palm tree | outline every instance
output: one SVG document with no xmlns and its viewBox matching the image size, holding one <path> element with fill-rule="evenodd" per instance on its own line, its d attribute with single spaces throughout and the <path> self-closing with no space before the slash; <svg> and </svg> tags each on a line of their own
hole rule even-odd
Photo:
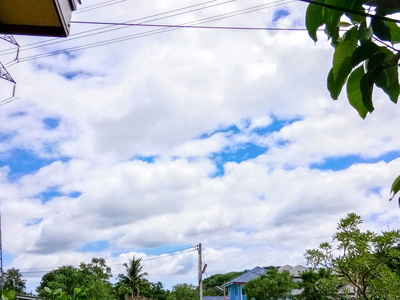
<svg viewBox="0 0 400 300">
<path fill-rule="evenodd" d="M 132 260 L 129 260 L 129 263 L 122 264 L 125 266 L 127 275 L 121 274 L 118 276 L 119 280 L 117 284 L 120 294 L 124 294 L 126 296 L 128 291 L 128 296 L 136 296 L 140 295 L 140 290 L 144 277 L 148 275 L 148 273 L 142 271 L 143 267 L 141 264 L 141 258 L 135 258 L 135 255 Z"/>
</svg>

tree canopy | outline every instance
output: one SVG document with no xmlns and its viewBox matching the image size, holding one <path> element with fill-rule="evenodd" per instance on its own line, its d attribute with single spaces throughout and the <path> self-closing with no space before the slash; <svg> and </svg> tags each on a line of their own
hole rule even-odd
<svg viewBox="0 0 400 300">
<path fill-rule="evenodd" d="M 15 268 L 11 268 L 9 269 L 3 273 L 3 283 L 2 290 L 9 291 L 14 291 L 19 294 L 24 292 L 25 288 L 25 280 L 22 279 L 22 275 L 19 270 Z"/>
<path fill-rule="evenodd" d="M 374 88 L 380 88 L 389 98 L 393 103 L 397 103 L 400 92 L 399 76 L 398 71 L 399 66 L 400 52 L 395 45 L 400 43 L 400 28 L 397 20 L 390 16 L 400 11 L 400 0 L 300 0 L 309 3 L 306 14 L 306 26 L 310 37 L 317 43 L 318 38 L 317 33 L 322 26 L 335 51 L 334 51 L 332 67 L 327 76 L 327 85 L 331 98 L 337 100 L 346 84 L 347 97 L 350 103 L 358 112 L 361 118 L 366 118 L 367 114 L 374 112 L 373 94 Z M 391 189 L 392 196 L 390 200 L 400 191 L 400 175 L 393 182 Z"/>
<path fill-rule="evenodd" d="M 389 97 L 392 102 L 397 103 L 400 92 L 400 87 L 398 73 L 398 65 L 400 57 L 399 51 L 393 45 L 400 43 L 400 29 L 395 19 L 388 17 L 392 14 L 398 12 L 399 8 L 382 7 L 382 3 L 390 1 L 375 1 L 373 6 L 367 4 L 371 1 L 363 0 L 312 0 L 308 7 L 306 15 L 306 24 L 310 37 L 316 42 L 318 38 L 317 31 L 321 26 L 325 26 L 325 32 L 335 50 L 333 57 L 333 64 L 327 79 L 327 86 L 332 99 L 338 99 L 344 85 L 346 84 L 347 96 L 350 103 L 358 112 L 363 119 L 374 110 L 372 95 L 374 87 L 382 89 Z M 345 29 L 345 33 L 341 34 L 341 29 Z"/>
<path fill-rule="evenodd" d="M 247 299 L 264 300 L 286 300 L 292 298 L 292 290 L 297 287 L 296 283 L 293 278 L 288 271 L 279 272 L 278 268 L 272 267 L 267 269 L 266 274 L 261 276 L 246 283 L 244 287 L 244 290 L 247 296 Z"/>
<path fill-rule="evenodd" d="M 123 300 L 127 296 L 136 296 L 140 295 L 142 287 L 146 284 L 145 276 L 147 276 L 147 273 L 143 271 L 143 267 L 141 263 L 141 258 L 133 257 L 129 262 L 124 264 L 126 271 L 126 275 L 122 274 L 118 275 L 118 281 L 115 286 L 117 292 Z"/>
<path fill-rule="evenodd" d="M 297 300 L 331 300 L 340 299 L 340 293 L 339 289 L 344 282 L 341 278 L 329 270 L 322 268 L 317 269 L 319 270 L 312 270 L 312 269 L 305 271 L 300 274 L 301 282 L 299 282 L 299 288 L 303 291 L 294 298 Z"/>
<path fill-rule="evenodd" d="M 342 277 L 347 283 L 356 293 L 359 298 L 364 300 L 377 299 L 397 299 L 400 294 L 400 278 L 396 272 L 386 264 L 388 257 L 400 257 L 400 253 L 396 247 L 400 240 L 400 230 L 395 230 L 389 231 L 379 234 L 369 231 L 362 232 L 359 228 L 363 221 L 361 217 L 354 213 L 350 213 L 346 218 L 341 219 L 338 224 L 337 231 L 333 236 L 333 243 L 326 242 L 321 243 L 318 249 L 307 250 L 305 255 L 308 263 L 315 267 L 322 266 Z"/>
<path fill-rule="evenodd" d="M 227 272 L 229 273 L 220 274 L 216 274 L 204 279 L 203 284 L 203 292 L 204 296 L 223 296 L 225 292 L 221 288 L 224 284 L 225 283 L 243 274 L 243 272 Z"/>
<path fill-rule="evenodd" d="M 85 290 L 85 297 L 92 300 L 99 299 L 109 300 L 113 299 L 112 290 L 112 286 L 109 280 L 111 276 L 111 269 L 106 264 L 104 258 L 93 258 L 90 264 L 81 263 L 78 269 L 72 266 L 64 266 L 47 273 L 43 276 L 39 287 L 36 289 L 39 295 L 44 299 L 51 299 L 55 291 L 62 291 L 67 296 L 72 296 L 77 293 L 76 289 L 80 289 L 78 293 L 82 294 Z M 53 293 L 49 293 L 48 289 Z"/>
<path fill-rule="evenodd" d="M 169 294 L 168 299 L 169 300 L 199 300 L 199 295 L 197 287 L 193 285 L 184 283 L 185 284 L 179 284 L 174 286 L 171 293 Z"/>
</svg>

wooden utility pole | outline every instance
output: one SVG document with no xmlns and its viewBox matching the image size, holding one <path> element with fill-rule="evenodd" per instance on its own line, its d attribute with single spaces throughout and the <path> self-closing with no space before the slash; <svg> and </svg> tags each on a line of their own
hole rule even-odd
<svg viewBox="0 0 400 300">
<path fill-rule="evenodd" d="M 202 300 L 203 300 L 203 296 L 202 279 L 202 245 L 203 244 L 199 243 L 198 248 L 198 259 L 199 281 L 199 299 Z"/>
<path fill-rule="evenodd" d="M 199 299 L 202 300 L 203 300 L 203 293 L 202 276 L 207 268 L 207 264 L 206 263 L 203 267 L 202 256 L 202 247 L 201 242 L 198 246 L 198 251 L 199 257 L 198 261 L 199 279 Z"/>
</svg>

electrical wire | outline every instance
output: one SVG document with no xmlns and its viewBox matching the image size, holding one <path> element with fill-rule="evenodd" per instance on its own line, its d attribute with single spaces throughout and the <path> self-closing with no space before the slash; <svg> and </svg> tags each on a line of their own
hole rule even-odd
<svg viewBox="0 0 400 300">
<path fill-rule="evenodd" d="M 202 24 L 210 22 L 217 21 L 236 16 L 258 11 L 269 8 L 297 1 L 298 0 L 293 0 L 289 1 L 285 0 L 280 0 L 274 2 L 249 8 L 241 10 L 212 17 L 202 19 L 177 25 L 163 25 L 147 24 L 148 26 L 165 27 L 163 28 L 144 32 L 106 40 L 73 47 L 54 51 L 30 56 L 19 59 L 19 62 L 28 61 L 40 58 L 43 58 L 69 52 L 73 52 L 116 43 L 129 40 L 145 37 L 152 35 L 161 33 L 186 27 L 187 28 L 195 28 L 193 24 Z M 260 28 L 257 30 L 306 30 L 304 29 L 298 29 L 292 28 L 286 29 L 264 28 Z M 228 27 L 226 29 L 256 30 L 249 27 Z M 207 26 L 202 28 L 217 29 L 218 27 Z M 132 26 L 138 26 L 134 24 L 129 24 Z M 118 25 L 122 23 L 114 23 Z M 220 27 L 221 30 L 224 27 Z M 142 25 L 146 25 L 141 23 L 140 23 Z"/>
<path fill-rule="evenodd" d="M 142 258 L 141 262 L 142 261 L 149 261 L 159 259 L 161 259 L 173 256 L 180 255 L 192 252 L 197 251 L 197 249 L 192 249 L 196 247 L 196 246 L 186 248 L 182 249 L 155 255 L 156 257 Z M 54 270 L 61 267 L 39 267 L 37 268 L 27 268 L 19 269 L 20 272 L 24 274 L 45 273 Z M 119 263 L 115 263 L 107 264 L 108 267 L 115 266 L 123 265 L 125 263 L 129 261 L 129 259 L 123 259 L 125 260 L 120 260 Z M 79 265 L 67 265 L 65 266 L 79 267 Z M 0 101 L 0 107 L 2 104 L 1 103 Z M 4 100 L 5 101 L 9 99 Z"/>
<path fill-rule="evenodd" d="M 182 8 L 176 9 L 161 13 L 155 14 L 148 16 L 122 22 L 125 23 L 139 22 L 144 20 L 151 19 L 140 23 L 146 23 L 154 21 L 163 20 L 163 19 L 177 16 L 205 9 L 210 8 L 229 3 L 230 2 L 234 2 L 235 0 L 226 1 L 221 3 L 216 4 L 187 11 L 188 12 L 179 12 L 189 9 L 207 4 L 214 2 L 219 0 L 211 0 L 188 6 Z M 122 27 L 101 31 L 99 31 L 103 29 L 114 27 L 114 25 L 106 26 L 94 29 L 88 30 L 78 33 L 70 35 L 68 39 L 52 38 L 44 41 L 28 44 L 20 47 L 24 51 L 37 48 L 55 44 L 67 42 L 77 39 L 91 36 L 116 30 L 124 29 Z M 6 55 L 11 53 L 15 48 L 8 48 L 10 49 L 0 50 L 1 55 Z M 96 33 L 84 35 L 82 35 L 91 32 L 96 32 Z M 176 13 L 168 16 L 165 16 L 172 13 Z M 166 17 L 160 17 L 164 16 Z"/>
<path fill-rule="evenodd" d="M 85 8 L 77 10 L 78 11 L 74 12 L 74 16 L 76 14 L 85 13 L 83 12 L 91 11 L 97 9 L 106 7 L 117 4 L 122 2 L 126 2 L 128 0 L 109 0 L 111 1 L 107 1 L 93 5 L 85 7 Z M 110 3 L 111 2 L 113 3 Z"/>
</svg>

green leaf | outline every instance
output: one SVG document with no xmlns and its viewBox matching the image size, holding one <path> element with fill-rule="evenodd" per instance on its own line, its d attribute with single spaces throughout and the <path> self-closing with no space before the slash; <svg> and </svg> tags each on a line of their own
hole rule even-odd
<svg viewBox="0 0 400 300">
<path fill-rule="evenodd" d="M 360 85 L 362 76 L 365 75 L 363 66 L 360 66 L 351 73 L 348 79 L 347 84 L 347 91 L 348 99 L 350 103 L 358 112 L 361 118 L 365 119 L 366 116 L 368 112 L 363 103 L 362 98 L 361 86 Z"/>
<path fill-rule="evenodd" d="M 378 76 L 375 82 L 375 84 L 379 87 L 388 95 L 392 102 L 397 103 L 400 92 L 400 87 L 398 79 L 398 69 L 397 65 L 395 66 L 389 67 L 383 70 Z"/>
<path fill-rule="evenodd" d="M 365 107 L 371 113 L 374 109 L 372 100 L 372 96 L 373 86 L 378 77 L 382 72 L 386 68 L 382 66 L 378 66 L 371 71 L 372 70 L 367 70 L 367 71 L 362 77 L 360 83 L 362 95 L 362 100 Z"/>
<path fill-rule="evenodd" d="M 355 49 L 352 55 L 351 62 L 351 66 L 354 67 L 361 63 L 362 62 L 370 58 L 374 54 L 378 51 L 379 47 L 379 46 L 372 42 L 366 42 L 361 45 Z"/>
<path fill-rule="evenodd" d="M 393 195 L 389 200 L 392 200 L 393 198 L 397 193 L 400 189 L 400 176 L 398 176 L 394 181 L 392 185 L 391 190 L 390 192 L 394 194 Z"/>
<path fill-rule="evenodd" d="M 360 41 L 364 41 L 364 42 L 368 41 L 372 38 L 373 34 L 373 30 L 371 26 L 367 27 L 364 27 L 360 28 L 358 32 L 357 37 Z"/>
<path fill-rule="evenodd" d="M 348 27 L 352 26 L 352 24 L 347 22 L 339 22 L 338 25 L 340 27 Z"/>
<path fill-rule="evenodd" d="M 47 287 L 44 287 L 44 289 L 47 293 L 51 293 L 51 289 Z"/>
<path fill-rule="evenodd" d="M 342 67 L 346 60 L 346 64 L 348 60 L 352 55 L 357 46 L 357 40 L 355 34 L 356 30 L 355 26 L 346 33 L 341 41 L 339 41 L 335 49 L 333 60 L 333 69 L 332 67 L 334 81 L 337 81 L 340 72 Z M 348 74 L 347 72 L 346 76 L 346 78 Z"/>
<path fill-rule="evenodd" d="M 375 35 L 380 39 L 386 41 L 391 41 L 391 37 L 390 28 L 387 24 L 387 22 L 379 19 L 373 18 L 372 17 L 371 24 L 374 35 Z"/>
<path fill-rule="evenodd" d="M 324 8 L 321 6 L 313 4 L 310 4 L 307 9 L 306 16 L 306 27 L 308 31 L 309 35 L 314 41 L 315 42 L 317 42 L 317 32 L 318 28 L 324 24 L 323 12 Z M 318 1 L 323 3 L 325 1 Z"/>
<path fill-rule="evenodd" d="M 400 43 L 400 27 L 394 22 L 386 22 L 387 26 L 389 27 L 390 33 L 391 43 L 393 44 Z"/>
<path fill-rule="evenodd" d="M 378 51 L 368 59 L 367 64 L 366 64 L 368 72 L 371 72 L 371 74 L 374 70 L 383 66 L 385 61 L 387 57 L 391 52 L 384 47 L 379 47 Z"/>
<path fill-rule="evenodd" d="M 62 289 L 60 288 L 59 288 L 53 291 L 54 296 L 55 295 L 62 293 Z"/>
<path fill-rule="evenodd" d="M 350 57 L 346 57 L 342 64 L 337 76 L 334 79 L 333 71 L 333 67 L 330 71 L 328 75 L 328 79 L 327 84 L 332 99 L 337 100 L 341 92 L 343 85 L 346 83 L 348 75 L 349 75 L 352 69 L 351 66 L 351 59 Z"/>
</svg>

